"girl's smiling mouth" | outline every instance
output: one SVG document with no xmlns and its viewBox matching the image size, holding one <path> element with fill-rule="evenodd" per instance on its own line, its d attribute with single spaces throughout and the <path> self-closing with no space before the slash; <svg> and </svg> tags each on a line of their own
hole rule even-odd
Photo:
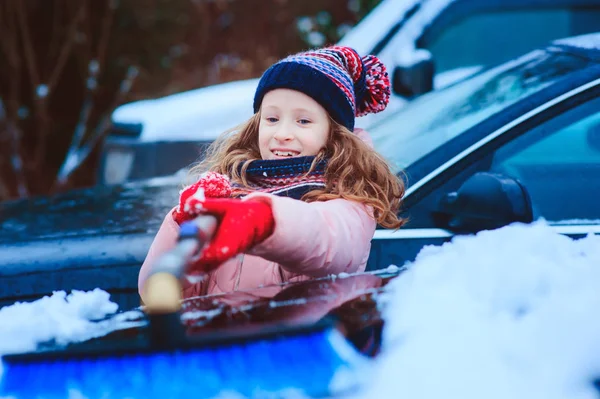
<svg viewBox="0 0 600 399">
<path fill-rule="evenodd" d="M 283 158 L 292 157 L 300 155 L 300 152 L 295 150 L 287 149 L 281 149 L 277 148 L 279 149 L 271 149 L 272 154 L 276 156 L 276 157 Z"/>
</svg>

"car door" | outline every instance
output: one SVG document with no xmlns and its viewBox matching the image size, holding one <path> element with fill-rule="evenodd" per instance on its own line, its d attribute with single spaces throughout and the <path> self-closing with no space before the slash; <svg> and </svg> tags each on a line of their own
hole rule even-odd
<svg viewBox="0 0 600 399">
<path fill-rule="evenodd" d="M 545 219 L 557 232 L 578 238 L 590 233 L 600 234 L 600 78 L 550 102 L 497 130 L 440 168 L 435 175 L 426 177 L 415 185 L 418 189 L 408 194 L 419 196 L 418 190 L 430 191 L 410 207 L 407 213 L 416 228 L 407 227 L 397 231 L 379 230 L 375 233 L 368 269 L 382 268 L 391 264 L 400 265 L 412 260 L 425 245 L 439 245 L 451 239 L 454 234 L 432 216 L 439 210 L 440 200 L 449 193 L 455 191 L 470 177 L 479 172 L 490 172 L 518 180 L 526 189 L 531 200 L 534 220 Z"/>
</svg>

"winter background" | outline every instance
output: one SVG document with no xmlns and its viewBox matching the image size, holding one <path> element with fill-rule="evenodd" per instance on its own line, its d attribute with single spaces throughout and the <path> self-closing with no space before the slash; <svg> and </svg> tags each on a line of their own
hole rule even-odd
<svg viewBox="0 0 600 399">
<path fill-rule="evenodd" d="M 0 201 L 61 192 L 94 185 L 103 141 L 111 127 L 111 115 L 120 105 L 135 101 L 158 98 L 220 83 L 257 78 L 268 66 L 285 55 L 315 46 L 336 43 L 382 0 L 135 0 L 89 0 L 75 1 L 53 0 L 0 1 Z M 386 0 L 395 3 L 405 0 Z"/>
<path fill-rule="evenodd" d="M 152 109 L 166 106 L 155 98 L 208 85 L 241 79 L 252 85 L 259 72 L 283 54 L 344 39 L 348 32 L 379 0 L 334 0 L 317 2 L 282 0 L 188 1 L 174 2 L 166 0 L 139 3 L 116 1 L 70 3 L 49 1 L 0 3 L 0 40 L 4 57 L 0 57 L 0 181 L 0 200 L 51 193 L 91 184 L 98 148 L 112 117 L 124 121 L 146 118 L 148 135 L 165 129 L 165 121 L 153 119 Z M 594 386 L 600 377 L 600 292 L 600 237 L 592 235 L 576 240 L 561 236 L 542 220 L 528 226 L 517 224 L 471 236 L 458 236 L 441 247 L 426 247 L 398 278 L 389 284 L 379 301 L 385 320 L 382 354 L 364 372 L 371 377 L 352 398 L 456 398 L 591 399 L 600 396 Z M 54 340 L 59 344 L 84 341 L 135 323 L 135 309 L 106 320 L 119 310 L 106 293 L 99 289 L 88 292 L 58 293 L 30 303 L 18 303 L 0 309 L 0 355 L 34 350 L 38 344 Z M 260 36 L 272 38 L 249 46 L 245 39 L 257 27 L 256 20 L 262 20 Z M 176 111 L 194 95 L 193 89 L 169 104 Z M 407 37 L 405 60 L 420 55 L 408 46 L 412 38 Z M 133 107 L 116 108 L 127 101 L 153 99 Z M 257 10 L 257 1 L 270 3 L 261 13 L 248 14 L 248 10 Z M 448 0 L 431 1 L 432 11 L 447 4 Z M 16 90 L 12 82 L 20 82 L 23 90 Z M 223 397 L 237 397 L 235 393 L 223 393 Z M 365 48 L 369 48 L 368 37 L 363 37 Z"/>
</svg>

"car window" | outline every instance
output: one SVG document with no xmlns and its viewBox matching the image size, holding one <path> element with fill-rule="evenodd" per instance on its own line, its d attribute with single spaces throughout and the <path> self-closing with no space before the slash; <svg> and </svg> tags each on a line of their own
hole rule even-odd
<svg viewBox="0 0 600 399">
<path fill-rule="evenodd" d="M 433 218 L 433 212 L 439 209 L 440 200 L 451 192 L 457 191 L 466 180 L 478 172 L 494 172 L 518 179 L 527 189 L 530 194 L 535 219 L 542 217 L 556 224 L 565 224 L 600 223 L 600 178 L 600 98 L 596 98 L 556 116 L 552 115 L 552 119 L 528 129 L 512 140 L 495 149 L 490 148 L 487 152 L 478 156 L 475 162 L 464 163 L 462 167 L 454 169 L 454 174 L 430 192 L 415 202 L 403 216 L 409 218 L 408 228 L 429 228 L 440 227 Z"/>
<path fill-rule="evenodd" d="M 545 8 L 524 9 L 478 13 L 456 21 L 451 24 L 445 24 L 439 31 L 434 27 L 420 39 L 419 47 L 428 49 L 433 56 L 437 75 L 472 67 L 485 67 L 498 64 L 539 47 L 545 46 L 550 42 L 559 38 L 600 31 L 600 9 Z"/>
<path fill-rule="evenodd" d="M 568 53 L 536 50 L 518 59 L 481 73 L 456 85 L 421 96 L 398 111 L 370 127 L 370 132 L 376 149 L 389 161 L 396 172 L 402 170 L 457 136 L 494 114 L 503 110 L 521 99 L 539 91 L 572 72 L 586 68 L 592 63 L 585 58 L 572 55 Z"/>
<path fill-rule="evenodd" d="M 600 220 L 600 99 L 595 99 L 529 131 L 497 150 L 493 157 L 490 170 L 516 178 L 527 188 L 531 198 L 535 217 L 542 217 L 550 221 L 566 223 L 583 220 Z"/>
</svg>

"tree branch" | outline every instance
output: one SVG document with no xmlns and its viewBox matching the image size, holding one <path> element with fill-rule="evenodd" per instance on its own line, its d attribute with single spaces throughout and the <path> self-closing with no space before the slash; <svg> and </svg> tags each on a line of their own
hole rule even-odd
<svg viewBox="0 0 600 399">
<path fill-rule="evenodd" d="M 75 17 L 72 21 L 70 26 L 67 32 L 67 36 L 62 46 L 53 70 L 48 81 L 48 91 L 52 92 L 63 70 L 70 55 L 74 43 L 78 25 L 84 16 L 85 4 L 82 4 L 78 10 Z"/>
<path fill-rule="evenodd" d="M 35 54 L 29 28 L 27 21 L 27 15 L 25 7 L 26 2 L 13 2 L 17 11 L 17 20 L 20 28 L 25 56 L 25 60 L 29 74 L 31 86 L 34 92 L 34 104 L 37 123 L 37 131 L 39 138 L 37 141 L 34 153 L 34 168 L 39 168 L 43 165 L 45 157 L 45 152 L 49 128 L 49 120 L 47 106 L 47 98 L 49 94 L 47 87 L 42 87 L 35 56 Z"/>
<path fill-rule="evenodd" d="M 27 187 L 27 182 L 24 167 L 24 163 L 21 156 L 20 145 L 20 133 L 14 123 L 9 119 L 2 100 L 0 98 L 0 126 L 4 125 L 5 131 L 8 133 L 10 142 L 10 157 L 11 161 L 10 163 L 16 180 L 18 197 L 23 198 L 27 197 L 29 194 Z"/>
<path fill-rule="evenodd" d="M 52 191 L 55 191 L 64 187 L 68 182 L 68 180 L 74 171 L 83 164 L 92 151 L 105 135 L 110 127 L 110 120 L 112 112 L 117 106 L 123 102 L 126 95 L 130 92 L 134 82 L 138 75 L 139 69 L 134 66 L 130 66 L 124 79 L 121 83 L 119 89 L 111 105 L 106 113 L 96 126 L 92 135 L 82 147 L 71 147 L 57 175 Z"/>
<path fill-rule="evenodd" d="M 34 88 L 38 87 L 40 83 L 40 79 L 36 63 L 34 51 L 26 18 L 27 17 L 25 7 L 26 2 L 17 1 L 12 3 L 15 5 L 17 12 L 17 18 L 21 32 L 27 67 L 30 76 L 30 80 Z"/>
<path fill-rule="evenodd" d="M 102 26 L 101 34 L 98 46 L 97 57 L 98 63 L 102 66 L 104 65 L 110 34 L 114 13 L 118 6 L 117 0 L 108 0 L 107 10 L 103 19 Z"/>
</svg>

